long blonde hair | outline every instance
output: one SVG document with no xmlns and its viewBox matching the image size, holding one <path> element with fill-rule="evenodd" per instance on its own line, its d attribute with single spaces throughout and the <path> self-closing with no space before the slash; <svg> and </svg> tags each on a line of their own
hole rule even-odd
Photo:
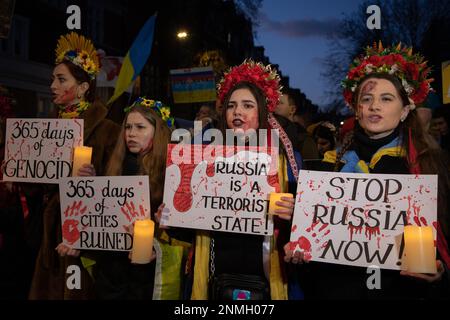
<svg viewBox="0 0 450 320">
<path fill-rule="evenodd" d="M 111 176 L 117 176 L 122 175 L 123 169 L 123 163 L 127 149 L 125 142 L 125 128 L 129 114 L 132 112 L 138 112 L 152 124 L 155 128 L 152 148 L 144 154 L 138 156 L 138 161 L 139 167 L 138 174 L 143 175 L 148 175 L 150 190 L 152 211 L 155 211 L 162 202 L 167 150 L 168 143 L 170 142 L 171 131 L 163 120 L 152 109 L 139 105 L 134 107 L 127 113 L 123 122 L 119 138 L 107 166 L 106 175 Z"/>
</svg>

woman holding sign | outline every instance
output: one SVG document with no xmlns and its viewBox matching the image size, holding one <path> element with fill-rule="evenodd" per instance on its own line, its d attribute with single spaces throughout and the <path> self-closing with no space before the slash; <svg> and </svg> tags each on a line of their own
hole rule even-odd
<svg viewBox="0 0 450 320">
<path fill-rule="evenodd" d="M 125 109 L 126 114 L 119 137 L 107 167 L 106 176 L 113 176 L 147 175 L 149 179 L 151 208 L 156 208 L 162 203 L 162 185 L 164 185 L 164 171 L 166 159 L 167 147 L 170 140 L 170 129 L 173 125 L 173 120 L 170 116 L 170 109 L 159 101 L 142 98 L 138 98 L 133 104 Z M 156 255 L 159 267 L 155 274 L 155 254 L 149 263 L 135 264 L 130 261 L 128 252 L 91 251 L 89 255 L 93 264 L 92 272 L 95 280 L 94 286 L 97 299 L 178 299 L 180 295 L 180 281 L 181 259 L 175 264 L 176 259 L 168 259 L 173 262 L 170 266 L 161 258 L 169 255 L 182 256 L 183 247 L 179 246 L 169 246 L 162 242 L 153 241 L 158 248 Z M 122 212 L 129 222 L 128 232 L 132 232 L 132 225 L 134 225 L 134 213 L 125 208 Z M 79 253 L 64 246 L 59 252 L 63 254 L 75 255 Z M 158 289 L 153 295 L 154 278 Z M 160 236 L 160 230 L 157 230 L 156 235 Z M 148 248 L 149 252 L 152 253 L 152 248 Z"/>
<path fill-rule="evenodd" d="M 152 100 L 140 97 L 130 106 L 125 109 L 126 114 L 118 140 L 111 158 L 107 167 L 106 176 L 147 175 L 149 179 L 151 208 L 157 208 L 161 205 L 167 149 L 174 120 L 170 115 L 170 109 L 159 101 Z M 152 257 L 152 262 L 148 264 L 132 264 L 128 257 L 128 253 L 99 251 L 95 253 L 96 264 L 94 268 L 95 288 L 97 297 L 101 299 L 178 299 L 179 295 L 168 297 L 159 291 L 153 295 L 154 279 L 157 286 L 161 285 L 164 289 L 168 288 L 161 281 L 175 276 L 179 277 L 181 264 L 169 266 L 162 259 L 162 255 L 166 256 L 172 254 L 171 248 L 154 240 L 155 246 L 158 246 L 156 257 L 160 266 L 155 274 L 155 256 Z M 174 248 L 178 253 L 182 252 L 182 247 Z M 159 237 L 160 231 L 156 229 L 155 235 Z M 174 274 L 165 274 L 170 270 Z M 179 287 L 174 290 L 180 291 Z"/>
<path fill-rule="evenodd" d="M 283 197 L 276 203 L 281 207 L 276 210 L 274 237 L 224 232 L 197 232 L 195 244 L 195 266 L 189 269 L 193 271 L 192 299 L 215 299 L 219 300 L 232 299 L 254 300 L 259 299 L 288 299 L 287 281 L 281 270 L 283 266 L 278 258 L 278 243 L 287 243 L 290 226 L 289 221 L 293 212 L 294 202 L 293 198 Z M 292 144 L 284 131 L 272 115 L 279 101 L 280 96 L 279 75 L 268 66 L 246 60 L 243 64 L 232 68 L 223 78 L 219 87 L 219 99 L 224 107 L 219 126 L 225 138 L 227 129 L 231 129 L 235 134 L 249 134 L 252 129 L 254 134 L 260 133 L 260 129 L 279 129 L 283 147 L 279 154 L 281 163 L 278 175 L 282 192 L 294 192 L 287 187 L 295 187 L 297 176 L 301 161 L 299 154 L 293 151 Z M 267 141 L 259 141 L 258 146 L 267 146 Z M 244 144 L 249 145 L 248 139 Z"/>
<path fill-rule="evenodd" d="M 56 50 L 56 65 L 53 71 L 51 87 L 54 103 L 59 106 L 59 117 L 65 119 L 84 119 L 84 145 L 93 148 L 91 164 L 86 165 L 73 175 L 88 176 L 96 172 L 102 176 L 105 172 L 106 163 L 112 153 L 119 129 L 118 125 L 106 118 L 108 110 L 95 97 L 96 76 L 99 70 L 99 62 L 96 50 L 90 40 L 73 32 L 60 38 Z M 71 256 L 59 257 L 55 249 L 61 242 L 61 218 L 58 191 L 55 190 L 48 195 L 49 201 L 44 213 L 44 227 L 43 238 L 37 262 L 29 299 L 84 299 L 90 296 L 91 281 L 89 275 L 81 265 L 80 259 Z M 69 265 L 79 265 L 82 271 L 81 278 L 81 290 L 69 290 L 66 285 L 67 269 Z M 68 248 L 58 247 L 58 251 L 64 256 L 68 253 L 76 254 Z"/>
<path fill-rule="evenodd" d="M 403 271 L 381 270 L 380 287 L 369 291 L 368 279 L 372 273 L 368 273 L 366 268 L 320 263 L 310 263 L 305 271 L 306 278 L 311 280 L 305 297 L 316 298 L 394 298 L 419 298 L 442 297 L 448 293 L 448 280 L 446 272 L 450 266 L 450 257 L 448 253 L 449 227 L 449 208 L 447 200 L 449 188 L 449 180 L 445 165 L 441 160 L 441 150 L 429 138 L 422 128 L 415 108 L 425 100 L 429 92 L 431 79 L 427 78 L 430 70 L 420 55 L 412 55 L 412 48 L 393 47 L 383 48 L 380 42 L 379 47 L 367 48 L 365 56 L 355 60 L 343 83 L 345 100 L 355 113 L 356 119 L 355 128 L 345 139 L 342 146 L 335 151 L 326 152 L 324 159 L 324 165 L 327 171 L 336 171 L 353 173 L 404 174 L 438 174 L 438 200 L 437 247 L 438 257 L 436 262 L 437 272 L 433 274 L 420 274 Z M 298 253 L 294 254 L 286 245 L 286 260 L 304 258 Z"/>
</svg>

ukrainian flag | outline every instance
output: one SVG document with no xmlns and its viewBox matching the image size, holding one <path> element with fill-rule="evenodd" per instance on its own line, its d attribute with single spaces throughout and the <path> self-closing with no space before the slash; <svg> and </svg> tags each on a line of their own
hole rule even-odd
<svg viewBox="0 0 450 320">
<path fill-rule="evenodd" d="M 112 103 L 115 100 L 129 87 L 130 83 L 138 77 L 144 66 L 151 52 L 154 35 L 156 14 L 148 19 L 140 31 L 123 61 L 123 62 L 115 88 L 113 96 L 109 99 L 108 104 Z"/>
</svg>

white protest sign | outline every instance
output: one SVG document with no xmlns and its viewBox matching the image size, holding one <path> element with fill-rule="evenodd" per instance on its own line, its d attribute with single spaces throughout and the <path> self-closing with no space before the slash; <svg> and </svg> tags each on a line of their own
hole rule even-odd
<svg viewBox="0 0 450 320">
<path fill-rule="evenodd" d="M 74 146 L 83 146 L 83 129 L 84 121 L 80 119 L 68 120 L 70 119 L 7 119 L 5 157 L 5 171 L 3 177 L 5 181 L 42 183 L 57 183 L 60 178 L 71 176 L 73 151 Z"/>
<path fill-rule="evenodd" d="M 434 236 L 436 240 L 437 200 L 437 175 L 405 175 L 363 174 L 305 171 L 300 171 L 290 242 L 291 249 L 304 251 L 306 257 L 315 261 L 365 267 L 376 265 L 384 269 L 401 270 L 404 246 L 402 239 L 403 230 L 405 225 L 433 226 Z"/>
<path fill-rule="evenodd" d="M 168 152 L 164 191 L 164 202 L 166 206 L 162 216 L 161 224 L 169 226 L 250 234 L 273 235 L 273 220 L 267 215 L 269 194 L 279 189 L 277 165 L 278 161 L 278 150 L 273 155 L 268 148 L 246 147 L 232 147 L 196 145 L 184 145 L 185 151 L 191 154 L 187 160 L 192 160 L 191 163 L 177 163 L 178 157 L 176 150 L 179 145 L 169 145 Z M 203 153 L 200 161 L 195 162 L 196 155 Z"/>
<path fill-rule="evenodd" d="M 151 218 L 149 182 L 147 176 L 118 176 L 116 177 L 78 177 L 62 179 L 59 185 L 63 242 L 70 247 L 77 249 L 87 249 L 117 251 L 129 251 L 132 247 L 132 237 L 130 233 L 133 221 Z"/>
</svg>

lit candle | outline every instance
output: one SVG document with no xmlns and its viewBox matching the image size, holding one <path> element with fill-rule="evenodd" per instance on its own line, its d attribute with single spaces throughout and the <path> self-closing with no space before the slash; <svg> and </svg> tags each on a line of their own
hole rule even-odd
<svg viewBox="0 0 450 320">
<path fill-rule="evenodd" d="M 92 151 L 92 147 L 80 146 L 74 148 L 73 165 L 72 172 L 72 176 L 77 176 L 79 169 L 85 164 L 90 164 L 91 162 Z"/>
<path fill-rule="evenodd" d="M 409 225 L 404 227 L 405 253 L 406 271 L 416 273 L 428 273 L 433 274 L 437 272 L 436 265 L 436 256 L 433 233 L 431 226 L 420 227 L 418 226 Z"/>
<path fill-rule="evenodd" d="M 275 210 L 280 209 L 286 209 L 286 208 L 276 205 L 277 200 L 278 201 L 282 201 L 283 203 L 283 200 L 281 200 L 281 197 L 293 198 L 293 195 L 290 193 L 270 193 L 269 208 L 269 209 L 268 213 L 271 215 L 277 215 L 277 213 L 275 213 Z"/>
<path fill-rule="evenodd" d="M 149 263 L 151 259 L 153 248 L 154 226 L 155 225 L 153 221 L 149 219 L 139 220 L 135 221 L 134 227 L 133 244 L 132 253 L 131 257 L 132 263 L 143 264 Z"/>
</svg>

